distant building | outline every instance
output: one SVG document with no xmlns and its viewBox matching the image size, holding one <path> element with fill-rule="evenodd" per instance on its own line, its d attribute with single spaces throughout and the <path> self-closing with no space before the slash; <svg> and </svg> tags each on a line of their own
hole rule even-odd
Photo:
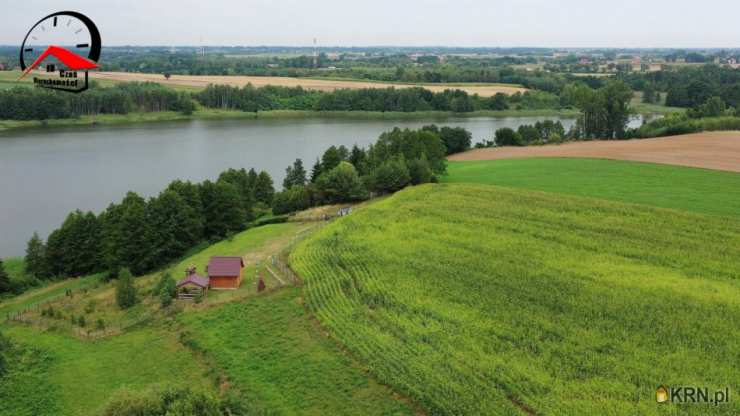
<svg viewBox="0 0 740 416">
<path fill-rule="evenodd" d="M 206 295 L 209 287 L 209 278 L 198 275 L 194 266 L 187 269 L 185 278 L 176 283 L 178 295 L 178 299 L 185 300 L 195 300 L 196 297 Z"/>
</svg>

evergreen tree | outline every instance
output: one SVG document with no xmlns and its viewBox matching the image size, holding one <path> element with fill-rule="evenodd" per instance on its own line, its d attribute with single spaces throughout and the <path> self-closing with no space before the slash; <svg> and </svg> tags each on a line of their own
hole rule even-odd
<svg viewBox="0 0 740 416">
<path fill-rule="evenodd" d="M 39 236 L 35 231 L 32 237 L 27 244 L 25 260 L 25 267 L 28 274 L 38 279 L 42 279 L 48 277 L 48 268 L 46 256 L 46 246 Z"/>
<path fill-rule="evenodd" d="M 357 170 L 359 175 L 362 176 L 367 173 L 367 155 L 364 149 L 361 148 L 356 145 L 354 145 L 351 150 L 348 160 Z"/>
<path fill-rule="evenodd" d="M 147 261 L 151 259 L 150 254 L 154 248 L 150 238 L 152 234 L 151 227 L 147 220 L 146 212 L 147 210 L 147 205 L 145 200 L 137 194 L 133 192 L 129 192 L 120 205 L 121 213 L 120 221 L 116 230 L 117 240 L 117 253 L 120 259 L 120 264 L 129 268 L 131 272 L 139 275 L 152 269 L 152 265 Z"/>
<path fill-rule="evenodd" d="M 342 160 L 342 156 L 339 150 L 336 146 L 330 146 L 325 152 L 322 157 L 321 161 L 321 165 L 322 171 L 326 172 L 330 171 L 339 165 Z"/>
<path fill-rule="evenodd" d="M 318 179 L 322 172 L 322 166 L 320 161 L 317 157 L 317 159 L 312 169 L 311 178 L 311 183 L 315 183 Z"/>
<path fill-rule="evenodd" d="M 6 293 L 10 293 L 13 289 L 12 284 L 8 275 L 4 268 L 3 262 L 1 258 L 0 260 L 0 294 Z"/>
<path fill-rule="evenodd" d="M 266 204 L 268 207 L 272 204 L 272 200 L 275 192 L 272 179 L 269 174 L 265 171 L 261 171 L 258 176 L 255 183 L 254 190 L 254 196 L 256 201 Z"/>
<path fill-rule="evenodd" d="M 161 283 L 161 287 L 159 291 L 160 302 L 162 307 L 166 307 L 170 305 L 177 295 L 177 290 L 176 283 L 171 277 L 168 273 L 163 274 L 163 279 Z"/>
<path fill-rule="evenodd" d="M 137 296 L 136 289 L 133 283 L 133 278 L 130 272 L 126 267 L 119 272 L 118 281 L 116 287 L 116 302 L 120 309 L 127 309 L 133 306 L 137 303 Z"/>
<path fill-rule="evenodd" d="M 284 190 L 290 189 L 294 186 L 302 186 L 306 184 L 307 180 L 307 174 L 301 159 L 296 159 L 292 166 L 289 166 L 286 170 L 286 176 L 283 182 L 283 186 Z"/>
</svg>

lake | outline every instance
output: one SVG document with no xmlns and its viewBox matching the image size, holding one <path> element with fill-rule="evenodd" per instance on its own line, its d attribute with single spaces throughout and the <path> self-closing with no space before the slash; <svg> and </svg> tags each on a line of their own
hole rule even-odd
<svg viewBox="0 0 740 416">
<path fill-rule="evenodd" d="M 51 230 L 59 226 L 70 211 L 77 209 L 99 212 L 111 203 L 120 201 L 128 190 L 132 190 L 144 196 L 154 196 L 174 179 L 198 181 L 217 178 L 220 172 L 229 168 L 251 168 L 268 171 L 279 189 L 287 166 L 300 157 L 309 173 L 316 159 L 331 145 L 366 146 L 375 141 L 380 134 L 395 127 L 417 128 L 430 123 L 463 127 L 472 132 L 475 142 L 492 138 L 495 129 L 533 123 L 548 117 L 524 118 L 465 118 L 440 120 L 387 120 L 309 119 L 198 121 L 141 124 L 125 126 L 25 130 L 0 133 L 0 257 L 24 255 L 26 242 L 36 230 L 44 239 Z M 574 123 L 575 119 L 561 119 L 567 130 Z"/>
</svg>

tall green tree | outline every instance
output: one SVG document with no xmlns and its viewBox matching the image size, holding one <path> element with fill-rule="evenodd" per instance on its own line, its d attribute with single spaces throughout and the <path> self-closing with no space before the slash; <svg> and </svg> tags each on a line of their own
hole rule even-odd
<svg viewBox="0 0 740 416">
<path fill-rule="evenodd" d="M 283 188 L 286 190 L 291 188 L 294 186 L 304 186 L 307 181 L 307 174 L 301 159 L 296 159 L 292 166 L 289 166 L 286 170 L 286 176 L 283 182 Z"/>
<path fill-rule="evenodd" d="M 4 267 L 2 259 L 0 259 L 0 294 L 12 292 L 13 288 L 9 277 Z"/>
<path fill-rule="evenodd" d="M 243 168 L 238 170 L 234 169 L 230 169 L 221 173 L 218 180 L 226 182 L 236 187 L 237 191 L 239 192 L 242 203 L 242 207 L 247 214 L 252 212 L 254 203 L 256 202 L 255 189 L 256 184 L 258 181 L 258 175 L 253 177 L 250 173 Z"/>
<path fill-rule="evenodd" d="M 373 190 L 378 193 L 382 194 L 395 192 L 402 189 L 411 183 L 411 175 L 403 157 L 400 155 L 385 162 L 373 171 Z"/>
<path fill-rule="evenodd" d="M 269 174 L 265 171 L 261 171 L 258 176 L 255 183 L 254 190 L 254 196 L 256 201 L 266 204 L 268 207 L 271 206 L 275 191 L 274 188 L 273 181 Z"/>
<path fill-rule="evenodd" d="M 119 273 L 115 294 L 117 304 L 120 309 L 128 309 L 135 305 L 138 302 L 136 289 L 133 283 L 133 277 L 128 268 L 123 268 Z"/>
<path fill-rule="evenodd" d="M 327 203 L 336 203 L 356 201 L 364 199 L 367 197 L 366 191 L 354 166 L 348 162 L 340 162 L 338 166 L 331 170 L 322 174 L 317 181 L 316 186 L 322 200 Z"/>
<path fill-rule="evenodd" d="M 247 214 L 244 210 L 241 201 L 240 195 L 236 187 L 229 183 L 223 181 L 215 183 L 206 180 L 201 186 L 201 196 L 205 218 L 204 227 L 204 233 L 207 238 L 222 238 L 232 233 L 243 230 L 248 220 Z"/>
<path fill-rule="evenodd" d="M 321 163 L 321 167 L 323 171 L 327 172 L 333 169 L 339 165 L 343 160 L 342 155 L 339 150 L 336 146 L 331 146 L 326 150 L 322 156 Z"/>
<path fill-rule="evenodd" d="M 154 269 L 183 254 L 190 248 L 197 244 L 202 234 L 202 223 L 198 215 L 178 193 L 167 189 L 157 197 L 150 199 L 147 205 L 146 218 L 149 225 L 149 243 L 152 248 L 150 252 L 150 259 L 147 263 Z"/>
<path fill-rule="evenodd" d="M 35 231 L 27 245 L 25 259 L 25 269 L 28 274 L 38 279 L 43 279 L 49 277 L 49 269 L 46 256 L 46 246 L 43 240 L 39 236 Z"/>
<path fill-rule="evenodd" d="M 311 176 L 310 180 L 312 184 L 317 182 L 319 176 L 323 173 L 322 166 L 320 161 L 317 157 L 317 159 L 312 168 Z"/>
</svg>

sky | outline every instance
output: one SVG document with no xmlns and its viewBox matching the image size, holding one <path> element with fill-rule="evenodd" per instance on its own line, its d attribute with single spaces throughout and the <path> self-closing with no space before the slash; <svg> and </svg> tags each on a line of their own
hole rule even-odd
<svg viewBox="0 0 740 416">
<path fill-rule="evenodd" d="M 589 0 L 362 0 L 132 0 L 128 1 L 56 0 L 26 0 L 13 2 L 12 7 L 4 7 L 0 19 L 0 45 L 19 45 L 29 28 L 42 17 L 62 9 L 78 11 L 95 20 L 106 46 L 139 45 L 311 46 L 314 37 L 322 46 L 463 46 L 496 47 L 534 46 L 549 47 L 621 47 L 740 48 L 740 1 L 722 0 L 689 1 L 683 0 L 629 0 L 613 1 Z"/>
</svg>

